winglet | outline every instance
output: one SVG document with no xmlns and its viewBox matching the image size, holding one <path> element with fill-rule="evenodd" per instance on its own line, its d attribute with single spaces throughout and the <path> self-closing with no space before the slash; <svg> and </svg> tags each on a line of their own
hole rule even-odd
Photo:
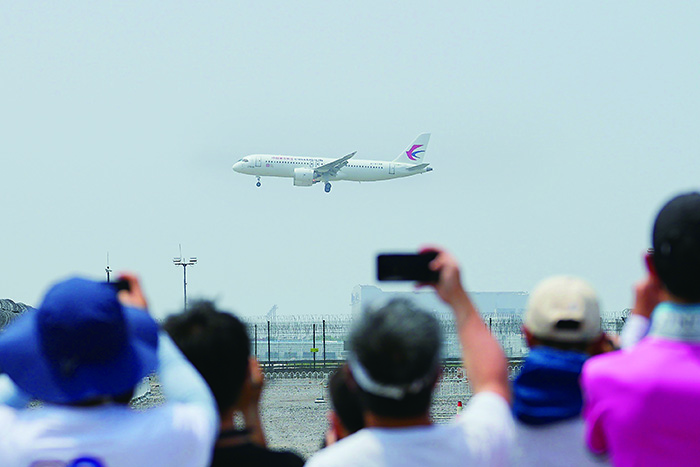
<svg viewBox="0 0 700 467">
<path fill-rule="evenodd" d="M 427 147 L 430 137 L 430 133 L 423 133 L 416 138 L 393 162 L 407 163 L 416 165 L 421 164 L 424 158 Z"/>
</svg>

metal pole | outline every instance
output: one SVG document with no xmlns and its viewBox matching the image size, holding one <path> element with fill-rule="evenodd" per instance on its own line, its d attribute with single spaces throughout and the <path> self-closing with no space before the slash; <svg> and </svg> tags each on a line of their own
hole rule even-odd
<svg viewBox="0 0 700 467">
<path fill-rule="evenodd" d="M 187 285 L 186 278 L 186 269 L 187 265 L 185 263 L 183 266 L 183 279 L 184 299 L 184 307 L 185 311 L 187 308 L 187 304 L 186 285 Z"/>
<path fill-rule="evenodd" d="M 326 363 L 326 345 L 325 326 L 325 320 L 326 319 L 322 320 L 323 340 L 323 365 L 325 369 Z"/>
<path fill-rule="evenodd" d="M 271 356 L 270 334 L 270 322 L 268 319 L 267 324 L 267 334 L 268 354 L 268 365 L 270 364 Z"/>
<path fill-rule="evenodd" d="M 314 322 L 313 327 L 313 349 L 316 350 L 316 335 L 315 337 L 316 329 L 316 325 Z M 313 369 L 317 368 L 316 367 L 315 362 L 316 364 L 316 351 L 312 351 L 313 359 Z"/>
<path fill-rule="evenodd" d="M 254 351 L 256 360 L 258 359 L 257 344 L 257 325 L 258 324 L 254 325 Z"/>
</svg>

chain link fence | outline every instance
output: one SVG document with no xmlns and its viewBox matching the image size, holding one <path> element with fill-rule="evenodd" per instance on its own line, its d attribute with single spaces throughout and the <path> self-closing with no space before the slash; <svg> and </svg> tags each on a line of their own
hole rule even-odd
<svg viewBox="0 0 700 467">
<path fill-rule="evenodd" d="M 0 329 L 2 329 L 22 314 L 31 308 L 23 303 L 19 303 L 8 299 L 0 299 Z"/>
</svg>

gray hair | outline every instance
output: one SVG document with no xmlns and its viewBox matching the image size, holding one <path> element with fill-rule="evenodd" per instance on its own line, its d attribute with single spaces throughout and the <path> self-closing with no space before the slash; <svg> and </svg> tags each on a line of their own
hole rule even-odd
<svg viewBox="0 0 700 467">
<path fill-rule="evenodd" d="M 424 386 L 433 382 L 438 370 L 442 339 L 439 322 L 435 317 L 406 299 L 393 299 L 378 306 L 368 307 L 353 327 L 349 340 L 352 355 L 351 360 L 356 361 L 370 379 L 381 386 L 401 387 L 411 393 L 410 387 Z"/>
</svg>

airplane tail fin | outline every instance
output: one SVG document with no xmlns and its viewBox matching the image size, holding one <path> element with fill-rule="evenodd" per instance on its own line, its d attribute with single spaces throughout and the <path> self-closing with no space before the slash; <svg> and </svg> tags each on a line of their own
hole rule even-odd
<svg viewBox="0 0 700 467">
<path fill-rule="evenodd" d="M 421 164 L 424 158 L 430 136 L 430 133 L 423 133 L 416 138 L 393 162 L 407 163 L 416 165 Z"/>
</svg>

